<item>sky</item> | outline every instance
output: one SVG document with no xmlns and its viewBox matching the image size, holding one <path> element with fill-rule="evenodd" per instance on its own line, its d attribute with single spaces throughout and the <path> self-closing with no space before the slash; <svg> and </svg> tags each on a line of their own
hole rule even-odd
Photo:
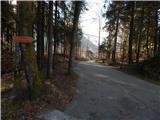
<svg viewBox="0 0 160 120">
<path fill-rule="evenodd" d="M 105 23 L 105 18 L 102 17 L 102 12 L 103 14 L 105 10 L 103 9 L 104 1 L 105 0 L 86 0 L 88 11 L 82 12 L 81 16 L 80 17 L 80 25 L 83 31 L 85 37 L 86 37 L 92 42 L 96 45 L 98 46 L 98 42 L 99 30 L 99 19 L 100 17 L 100 22 L 101 30 L 100 34 L 101 34 L 100 42 L 104 41 L 103 40 L 107 35 L 107 34 L 102 28 L 104 27 Z"/>
</svg>

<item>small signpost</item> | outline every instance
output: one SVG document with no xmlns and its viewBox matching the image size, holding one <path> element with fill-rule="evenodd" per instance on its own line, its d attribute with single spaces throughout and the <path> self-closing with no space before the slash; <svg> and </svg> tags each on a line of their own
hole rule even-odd
<svg viewBox="0 0 160 120">
<path fill-rule="evenodd" d="M 15 36 L 14 38 L 13 36 L 13 41 L 17 43 L 31 43 L 32 41 L 32 37 L 26 36 Z"/>
</svg>

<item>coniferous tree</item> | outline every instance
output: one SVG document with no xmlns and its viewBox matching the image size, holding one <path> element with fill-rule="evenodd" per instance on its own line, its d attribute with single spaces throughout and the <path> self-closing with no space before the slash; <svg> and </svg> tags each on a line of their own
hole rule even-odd
<svg viewBox="0 0 160 120">
<path fill-rule="evenodd" d="M 53 41 L 52 43 L 53 29 L 53 1 L 49 1 L 49 10 L 48 25 L 48 56 L 47 71 L 47 77 L 50 78 L 52 74 L 52 61 L 53 57 L 52 46 Z"/>
<path fill-rule="evenodd" d="M 37 11 L 37 61 L 39 69 L 42 69 L 42 67 L 44 60 L 44 1 L 37 1 L 38 6 Z"/>
<path fill-rule="evenodd" d="M 80 16 L 81 4 L 82 4 L 81 1 L 76 1 L 72 3 L 75 5 L 74 12 L 74 17 L 73 21 L 72 34 L 70 44 L 70 48 L 69 59 L 68 70 L 68 74 L 71 74 L 73 61 L 74 53 L 75 41 L 75 37 L 77 32 L 79 17 Z"/>
</svg>

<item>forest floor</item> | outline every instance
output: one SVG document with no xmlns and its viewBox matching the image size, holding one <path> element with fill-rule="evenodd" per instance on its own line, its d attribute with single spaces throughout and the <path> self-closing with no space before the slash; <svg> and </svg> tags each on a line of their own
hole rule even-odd
<svg viewBox="0 0 160 120">
<path fill-rule="evenodd" d="M 14 87 L 14 76 L 13 72 L 2 74 L 1 85 L 1 115 L 3 120 L 35 120 L 40 118 L 36 118 L 36 115 L 41 112 L 46 111 L 50 109 L 56 109 L 63 110 L 66 106 L 68 104 L 72 101 L 75 91 L 78 75 L 74 73 L 70 76 L 66 75 L 66 65 L 63 64 L 65 63 L 59 63 L 57 71 L 53 71 L 54 73 L 51 79 L 43 79 L 46 77 L 42 77 L 43 84 L 42 85 L 41 94 L 39 98 L 35 100 L 29 100 L 27 92 L 26 81 L 23 75 L 22 78 L 22 83 L 21 81 L 22 88 L 17 92 Z M 46 70 L 43 71 L 46 72 Z"/>
</svg>

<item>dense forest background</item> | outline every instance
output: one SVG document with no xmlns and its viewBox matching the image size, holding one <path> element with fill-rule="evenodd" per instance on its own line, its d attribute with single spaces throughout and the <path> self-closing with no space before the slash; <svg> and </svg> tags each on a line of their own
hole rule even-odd
<svg viewBox="0 0 160 120">
<path fill-rule="evenodd" d="M 103 62 L 107 62 L 109 64 L 114 65 L 119 64 L 121 68 L 126 66 L 127 65 L 132 66 L 136 65 L 136 68 L 140 69 L 140 71 L 144 70 L 147 74 L 151 74 L 152 77 L 156 76 L 156 79 L 159 79 L 158 75 L 159 77 L 160 72 L 158 66 L 160 62 L 159 58 L 160 56 L 160 5 L 159 1 L 153 1 L 155 2 L 147 1 L 113 1 L 109 3 L 106 0 L 106 4 L 104 4 L 104 8 L 108 9 L 107 10 L 103 15 L 106 19 L 106 23 L 104 27 L 103 28 L 108 34 L 107 38 L 103 40 L 102 44 L 99 47 L 99 57 Z"/>
</svg>

